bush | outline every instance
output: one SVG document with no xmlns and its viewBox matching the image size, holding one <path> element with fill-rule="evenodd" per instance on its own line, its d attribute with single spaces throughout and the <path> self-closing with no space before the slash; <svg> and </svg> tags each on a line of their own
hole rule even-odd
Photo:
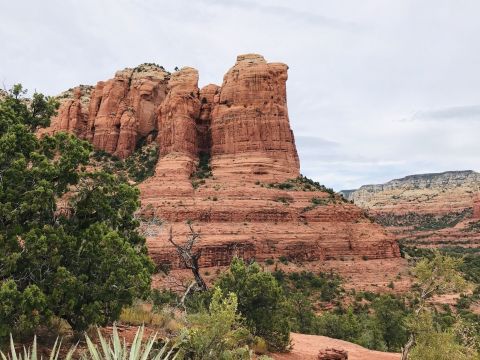
<svg viewBox="0 0 480 360">
<path fill-rule="evenodd" d="M 237 311 L 237 298 L 235 294 L 231 293 L 224 297 L 220 289 L 216 288 L 213 292 L 212 300 L 211 300 L 208 311 L 204 311 L 189 316 L 190 328 L 185 330 L 181 336 L 180 351 L 180 356 L 189 359 L 230 359 L 247 360 L 251 358 L 251 352 L 248 346 L 253 340 L 248 330 L 240 325 L 240 317 Z"/>
<path fill-rule="evenodd" d="M 351 309 L 345 314 L 336 314 L 329 312 L 324 313 L 317 319 L 316 326 L 316 333 L 320 335 L 326 336 L 339 339 L 343 339 L 349 341 L 355 341 L 360 335 L 362 331 L 361 323 L 358 318 Z"/>
<path fill-rule="evenodd" d="M 260 337 L 255 337 L 252 348 L 255 354 L 260 355 L 266 354 L 268 351 L 268 345 L 264 339 Z"/>
<path fill-rule="evenodd" d="M 288 309 L 282 289 L 273 275 L 262 271 L 257 262 L 247 266 L 242 259 L 234 258 L 230 266 L 229 271 L 220 276 L 217 282 L 217 286 L 222 290 L 223 294 L 227 294 L 231 292 L 236 294 L 238 299 L 238 309 L 245 319 L 247 326 L 254 335 L 264 338 L 267 342 L 271 350 L 282 351 L 286 350 L 289 346 L 290 342 L 289 336 L 290 330 Z"/>
<path fill-rule="evenodd" d="M 418 336 L 415 346 L 409 355 L 409 359 L 414 360 L 449 360 L 453 359 L 458 360 L 469 360 L 476 359 L 478 355 L 472 352 L 472 351 L 458 343 L 453 333 L 445 332 L 429 331 Z"/>
<path fill-rule="evenodd" d="M 311 272 L 301 271 L 303 272 L 294 272 L 287 275 L 284 274 L 280 277 L 276 277 L 280 274 L 275 274 L 276 278 L 283 286 L 287 288 L 289 293 L 299 291 L 310 296 L 318 296 L 318 292 L 321 301 L 333 301 L 343 290 L 341 287 L 341 281 L 340 277 L 332 273 L 329 274 L 325 273 L 321 273 L 317 275 Z"/>
<path fill-rule="evenodd" d="M 174 292 L 170 290 L 163 290 L 153 289 L 151 294 L 151 298 L 154 306 L 154 310 L 162 309 L 161 308 L 166 305 L 175 306 L 176 306 L 179 300 L 179 299 L 178 295 Z"/>
<path fill-rule="evenodd" d="M 308 334 L 315 334 L 315 326 L 314 326 L 316 318 L 313 308 L 312 304 L 306 295 L 300 292 L 296 292 L 289 296 L 290 316 L 292 331 Z"/>
<path fill-rule="evenodd" d="M 274 264 L 274 260 L 270 258 L 268 259 L 266 259 L 265 262 L 266 265 L 272 265 Z"/>
</svg>

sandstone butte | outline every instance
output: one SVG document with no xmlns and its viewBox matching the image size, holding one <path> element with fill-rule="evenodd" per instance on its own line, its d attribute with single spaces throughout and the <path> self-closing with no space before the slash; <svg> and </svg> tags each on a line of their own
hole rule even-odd
<svg viewBox="0 0 480 360">
<path fill-rule="evenodd" d="M 306 261 L 380 259 L 394 260 L 400 256 L 397 242 L 381 225 L 373 223 L 360 208 L 322 190 L 300 191 L 272 186 L 299 177 L 300 167 L 293 133 L 290 127 L 286 97 L 287 65 L 280 63 L 267 63 L 260 54 L 239 55 L 235 64 L 225 75 L 221 86 L 208 85 L 199 90 L 197 69 L 185 67 L 171 74 L 158 65 L 147 64 L 117 72 L 112 80 L 98 82 L 96 86 L 79 86 L 60 95 L 61 106 L 50 127 L 42 132 L 69 131 L 93 143 L 94 147 L 125 159 L 141 144 L 158 143 L 160 156 L 153 176 L 139 184 L 142 206 L 141 211 L 147 231 L 147 242 L 151 257 L 158 263 L 169 264 L 173 269 L 182 267 L 180 260 L 167 240 L 168 230 L 171 225 L 176 240 L 181 243 L 189 232 L 185 221 L 191 220 L 201 236 L 198 246 L 201 250 L 200 264 L 204 267 L 228 265 L 234 255 L 262 260 L 284 256 L 291 260 Z M 201 156 L 209 159 L 212 175 L 192 186 Z M 151 219 L 162 220 L 162 225 L 155 225 Z"/>
<path fill-rule="evenodd" d="M 449 246 L 478 247 L 480 243 L 480 173 L 468 170 L 466 171 L 452 171 L 440 173 L 412 175 L 377 185 L 365 185 L 354 191 L 343 191 L 344 196 L 351 200 L 357 205 L 367 210 L 376 221 L 385 226 L 395 234 L 398 240 L 403 240 L 405 243 L 419 247 L 444 247 Z"/>
</svg>

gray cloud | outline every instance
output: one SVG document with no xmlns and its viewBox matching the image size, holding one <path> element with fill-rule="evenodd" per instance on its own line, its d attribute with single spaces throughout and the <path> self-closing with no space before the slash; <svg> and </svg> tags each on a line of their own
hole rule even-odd
<svg viewBox="0 0 480 360">
<path fill-rule="evenodd" d="M 289 64 L 288 96 L 289 116 L 295 134 L 303 173 L 335 189 L 354 188 L 366 183 L 378 183 L 410 174 L 465 169 L 480 170 L 479 116 L 480 112 L 480 49 L 478 45 L 480 1 L 424 0 L 387 1 L 383 0 L 295 0 L 230 0 L 169 1 L 165 0 L 83 0 L 45 1 L 25 0 L 21 1 L 2 1 L 0 7 L 0 42 L 3 46 L 0 61 L 0 82 L 8 86 L 20 81 L 29 89 L 56 94 L 77 84 L 91 84 L 111 77 L 116 70 L 144 62 L 156 62 L 169 69 L 186 65 L 199 69 L 201 85 L 221 82 L 223 74 L 234 64 L 237 54 L 254 52 L 261 53 L 270 61 L 280 61 Z"/>
<path fill-rule="evenodd" d="M 296 135 L 295 138 L 297 147 L 305 147 L 303 148 L 317 151 L 320 148 L 326 149 L 330 149 L 339 146 L 337 142 L 326 139 L 320 137 L 301 135 Z"/>
<path fill-rule="evenodd" d="M 336 18 L 324 16 L 317 13 L 317 6 L 307 6 L 309 11 L 303 11 L 296 7 L 291 7 L 275 5 L 271 5 L 263 3 L 243 0 L 227 1 L 229 0 L 199 0 L 206 3 L 220 5 L 229 8 L 235 7 L 250 11 L 252 10 L 259 11 L 267 15 L 271 15 L 280 16 L 291 21 L 299 20 L 310 23 L 311 25 L 327 27 L 342 30 L 356 31 L 362 29 L 356 22 L 346 21 Z"/>
<path fill-rule="evenodd" d="M 480 121 L 480 105 L 473 105 L 469 106 L 455 106 L 438 109 L 434 110 L 424 111 L 419 111 L 414 114 L 409 120 L 414 121 L 419 120 L 426 121 L 445 121 L 449 120 L 458 121 Z"/>
</svg>

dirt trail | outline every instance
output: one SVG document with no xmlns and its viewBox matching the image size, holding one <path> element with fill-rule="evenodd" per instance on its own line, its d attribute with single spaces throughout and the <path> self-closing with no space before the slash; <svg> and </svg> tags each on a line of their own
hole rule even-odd
<svg viewBox="0 0 480 360">
<path fill-rule="evenodd" d="M 344 341 L 321 336 L 292 333 L 291 336 L 293 345 L 293 349 L 290 353 L 284 354 L 273 354 L 272 357 L 277 360 L 316 360 L 319 351 L 326 348 L 332 348 L 347 350 L 349 360 L 400 360 L 400 354 L 394 353 L 389 353 L 370 350 L 352 343 Z"/>
</svg>

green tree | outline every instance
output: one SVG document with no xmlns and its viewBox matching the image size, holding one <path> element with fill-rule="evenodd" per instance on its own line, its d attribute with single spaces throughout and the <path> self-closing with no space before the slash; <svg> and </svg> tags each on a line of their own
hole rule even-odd
<svg viewBox="0 0 480 360">
<path fill-rule="evenodd" d="M 306 334 L 310 334 L 314 333 L 315 315 L 312 304 L 311 303 L 307 296 L 300 292 L 293 292 L 289 298 L 289 302 L 291 311 L 292 327 L 292 331 L 298 332 Z"/>
<path fill-rule="evenodd" d="M 396 351 L 400 350 L 402 345 L 407 341 L 408 335 L 404 323 L 405 316 L 407 315 L 407 311 L 405 305 L 401 300 L 389 295 L 381 295 L 372 302 L 372 307 L 374 311 L 374 318 L 379 327 L 384 341 L 386 345 L 387 350 L 392 351 Z"/>
<path fill-rule="evenodd" d="M 358 316 L 354 313 L 352 309 L 348 308 L 345 314 L 337 314 L 330 312 L 326 312 L 317 318 L 316 327 L 316 334 L 322 335 L 339 339 L 343 339 L 348 341 L 355 342 L 359 338 L 362 333 L 363 328 L 362 323 Z"/>
<path fill-rule="evenodd" d="M 248 330 L 240 324 L 240 317 L 237 311 L 237 296 L 231 292 L 224 298 L 220 289 L 215 287 L 208 311 L 203 311 L 189 316 L 188 321 L 190 325 L 181 335 L 180 356 L 186 359 L 199 360 L 228 360 L 233 359 L 244 360 L 252 358 L 248 345 L 252 340 L 252 336 Z"/>
<path fill-rule="evenodd" d="M 471 348 L 461 343 L 453 331 L 445 331 L 436 329 L 431 312 L 424 308 L 421 312 L 410 318 L 408 322 L 409 328 L 413 330 L 416 335 L 415 340 L 415 345 L 408 355 L 408 359 L 413 360 L 471 360 L 478 359 L 478 354 L 474 348 Z"/>
<path fill-rule="evenodd" d="M 53 315 L 63 318 L 76 330 L 84 330 L 91 324 L 103 324 L 119 317 L 122 306 L 132 303 L 134 298 L 144 296 L 149 289 L 152 264 L 148 257 L 144 239 L 137 232 L 138 223 L 133 216 L 139 204 L 139 191 L 113 176 L 100 172 L 85 172 L 92 148 L 89 144 L 65 133 L 39 137 L 33 132 L 43 126 L 47 126 L 57 106 L 55 100 L 36 93 L 30 100 L 23 98 L 25 91 L 17 84 L 5 99 L 0 101 L 0 300 L 0 338 L 15 330 L 22 332 L 30 330 Z"/>
<path fill-rule="evenodd" d="M 264 338 L 272 350 L 278 350 L 282 351 L 287 349 L 290 343 L 289 334 L 290 333 L 289 316 L 285 298 L 283 291 L 274 276 L 270 273 L 262 271 L 261 267 L 256 263 L 246 265 L 242 259 L 234 258 L 228 271 L 220 276 L 217 282 L 217 286 L 222 290 L 225 295 L 231 292 L 236 294 L 238 299 L 238 309 L 246 321 L 247 326 L 253 334 Z"/>
<path fill-rule="evenodd" d="M 417 336 L 423 333 L 421 330 L 425 324 L 424 314 L 429 312 L 429 306 L 428 301 L 432 296 L 436 295 L 462 291 L 467 287 L 467 283 L 460 273 L 459 269 L 462 263 L 462 259 L 452 257 L 443 255 L 439 252 L 435 250 L 434 255 L 431 259 L 423 259 L 418 262 L 412 271 L 416 281 L 413 292 L 415 297 L 416 308 L 410 318 L 408 325 L 410 334 L 408 340 L 402 350 L 402 360 L 408 360 L 411 349 L 415 346 Z M 423 340 L 428 341 L 428 337 L 424 337 Z"/>
</svg>

